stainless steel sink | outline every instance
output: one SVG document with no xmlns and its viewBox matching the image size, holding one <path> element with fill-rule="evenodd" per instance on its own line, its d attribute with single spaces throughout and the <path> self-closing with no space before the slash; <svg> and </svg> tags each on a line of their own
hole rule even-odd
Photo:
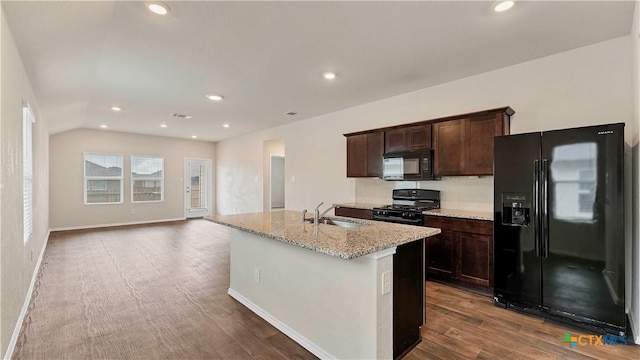
<svg viewBox="0 0 640 360">
<path fill-rule="evenodd" d="M 322 219 L 321 222 L 322 223 L 329 225 L 331 225 L 348 228 L 356 228 L 369 226 L 371 224 L 358 223 L 339 220 L 331 219 Z"/>
<path fill-rule="evenodd" d="M 370 224 L 360 223 L 353 222 L 335 219 L 322 218 L 321 220 L 320 218 L 320 224 L 323 224 L 337 226 L 347 228 L 358 228 L 363 227 L 370 226 Z M 313 223 L 313 219 L 306 220 L 312 223 Z"/>
</svg>

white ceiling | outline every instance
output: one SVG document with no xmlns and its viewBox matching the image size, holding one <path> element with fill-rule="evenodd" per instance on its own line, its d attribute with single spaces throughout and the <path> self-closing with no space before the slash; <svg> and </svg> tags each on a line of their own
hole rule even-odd
<svg viewBox="0 0 640 360">
<path fill-rule="evenodd" d="M 2 6 L 35 91 L 41 111 L 51 134 L 77 128 L 99 128 L 99 124 L 108 124 L 109 130 L 186 138 L 197 135 L 200 140 L 217 141 L 408 92 L 598 42 L 631 34 L 634 1 L 540 2 L 519 2 L 509 12 L 497 13 L 492 10 L 493 1 L 360 2 L 166 2 L 171 10 L 167 16 L 157 16 L 146 10 L 144 2 L 2 2 Z M 327 70 L 336 71 L 338 78 L 330 82 L 320 76 Z M 222 94 L 226 99 L 213 103 L 204 96 L 210 93 Z M 192 115 L 192 119 L 173 119 L 172 113 Z M 117 113 L 109 109 L 115 104 L 124 110 Z M 296 116 L 283 115 L 288 111 L 299 112 Z M 225 121 L 232 125 L 227 130 L 221 126 Z"/>
</svg>

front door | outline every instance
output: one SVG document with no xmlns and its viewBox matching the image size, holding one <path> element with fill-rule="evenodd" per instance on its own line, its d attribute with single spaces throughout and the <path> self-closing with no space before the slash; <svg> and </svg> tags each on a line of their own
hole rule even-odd
<svg viewBox="0 0 640 360">
<path fill-rule="evenodd" d="M 212 200 L 211 193 L 211 160 L 207 159 L 185 159 L 185 175 L 184 179 L 185 189 L 185 218 L 203 217 L 211 215 Z"/>
</svg>

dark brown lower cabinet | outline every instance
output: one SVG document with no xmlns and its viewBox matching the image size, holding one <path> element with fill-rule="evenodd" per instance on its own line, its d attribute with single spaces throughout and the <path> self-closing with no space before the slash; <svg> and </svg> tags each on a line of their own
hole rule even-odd
<svg viewBox="0 0 640 360">
<path fill-rule="evenodd" d="M 424 259 L 424 241 L 422 239 L 398 246 L 393 260 L 393 358 L 397 359 L 403 356 L 416 346 L 421 340 L 420 329 L 424 322 L 425 316 L 425 298 Z"/>
<path fill-rule="evenodd" d="M 441 234 L 427 238 L 425 249 L 426 264 L 425 269 L 425 274 L 428 279 L 438 280 L 447 282 L 489 294 L 493 293 L 493 223 L 489 221 L 431 216 L 425 216 L 424 225 L 442 229 Z"/>
<path fill-rule="evenodd" d="M 452 278 L 454 270 L 454 256 L 455 232 L 443 229 L 441 233 L 427 238 L 426 241 L 426 275 L 432 274 L 443 280 L 449 280 Z"/>
</svg>

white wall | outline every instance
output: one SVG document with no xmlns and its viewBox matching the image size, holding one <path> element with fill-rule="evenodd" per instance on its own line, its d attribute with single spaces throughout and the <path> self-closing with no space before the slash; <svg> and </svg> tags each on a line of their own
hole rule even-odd
<svg viewBox="0 0 640 360">
<path fill-rule="evenodd" d="M 374 201 L 365 194 L 378 192 L 367 187 L 384 187 L 390 185 L 373 183 L 380 180 L 359 180 L 346 178 L 346 142 L 342 134 L 357 131 L 506 106 L 511 106 L 516 112 L 511 121 L 512 134 L 615 122 L 627 123 L 626 138 L 630 143 L 632 119 L 631 45 L 630 36 L 619 38 L 433 87 L 250 134 L 218 143 L 217 151 L 218 171 L 218 212 L 222 214 L 262 211 L 262 186 L 254 183 L 254 179 L 262 174 L 262 142 L 274 138 L 284 139 L 287 149 L 286 180 L 286 208 L 292 210 L 311 209 L 323 201 L 327 204 L 337 202 Z M 474 182 L 458 180 L 440 184 L 446 191 L 442 197 L 452 199 L 451 205 L 475 209 L 488 208 L 487 199 L 492 199 L 492 179 L 482 178 Z M 455 199 L 455 193 L 462 193 L 470 186 L 474 186 L 477 199 Z M 296 176 L 296 183 L 291 182 L 291 176 Z M 427 187 L 431 184 L 424 182 L 420 186 Z"/>
<path fill-rule="evenodd" d="M 79 129 L 53 135 L 50 137 L 51 171 L 50 178 L 51 198 L 50 211 L 52 229 L 92 227 L 101 225 L 149 222 L 184 218 L 184 158 L 215 159 L 215 143 L 199 141 L 86 129 Z M 84 205 L 83 184 L 83 152 L 90 152 L 124 154 L 124 204 Z M 164 183 L 164 202 L 131 204 L 130 155 L 163 156 L 165 171 Z M 212 165 L 215 170 L 215 160 Z"/>
<path fill-rule="evenodd" d="M 0 288 L 0 352 L 4 359 L 12 338 L 20 328 L 18 323 L 23 312 L 28 291 L 40 256 L 48 236 L 49 224 L 48 204 L 49 200 L 49 154 L 48 133 L 45 122 L 40 113 L 36 99 L 4 14 L 2 11 L 0 28 L 1 44 L 0 56 L 2 88 L 0 106 L 0 196 L 2 206 L 0 216 L 0 265 L 1 269 Z M 31 239 L 25 244 L 23 240 L 23 213 L 22 182 L 23 176 L 22 163 L 23 159 L 22 140 L 23 136 L 22 123 L 22 100 L 28 101 L 37 119 L 32 131 L 34 170 L 33 197 L 34 205 L 34 227 Z"/>
</svg>

